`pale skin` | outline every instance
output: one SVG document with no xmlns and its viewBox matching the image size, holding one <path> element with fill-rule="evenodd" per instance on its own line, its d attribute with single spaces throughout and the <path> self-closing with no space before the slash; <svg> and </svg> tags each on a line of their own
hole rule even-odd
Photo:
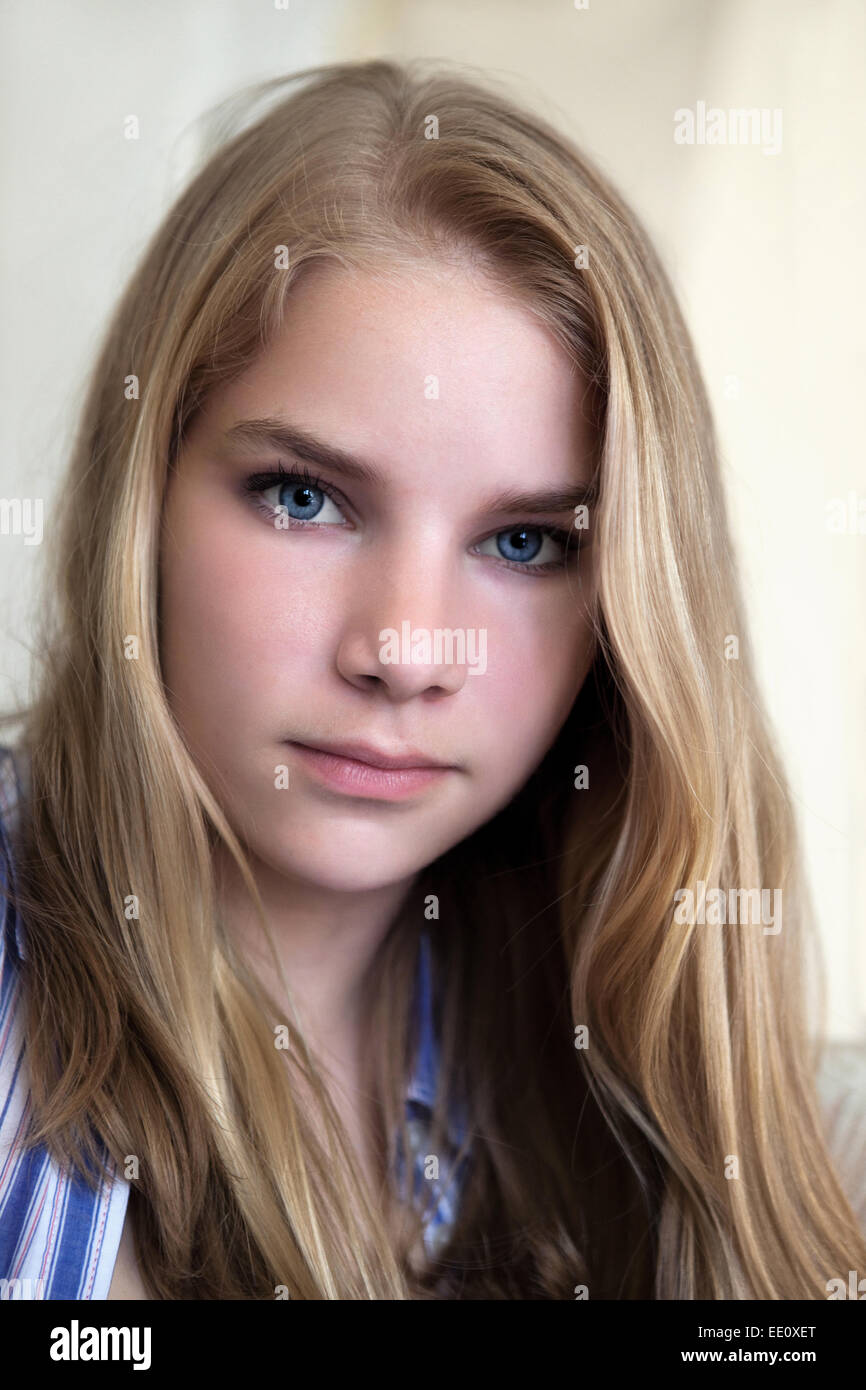
<svg viewBox="0 0 866 1390">
<path fill-rule="evenodd" d="M 594 440 L 583 410 L 582 381 L 562 348 L 533 313 L 475 272 L 452 265 L 419 263 L 417 269 L 381 275 L 319 265 L 293 288 L 282 332 L 240 378 L 216 391 L 192 424 L 167 492 L 161 552 L 162 664 L 170 704 L 198 764 L 245 844 L 306 1035 L 329 1075 L 334 1101 L 369 1176 L 357 1081 L 359 981 L 419 871 L 484 823 L 512 799 L 555 741 L 592 662 L 592 554 L 583 533 L 578 560 L 573 503 L 532 515 L 526 506 L 490 505 L 495 494 L 563 491 L 591 481 Z M 376 800 L 324 786 L 291 744 L 354 739 L 389 750 L 412 748 L 450 765 L 433 783 L 400 800 Z M 297 492 L 303 460 L 270 445 L 233 443 L 225 436 L 238 422 L 265 419 L 285 421 L 369 464 L 377 479 L 350 477 L 318 462 L 306 466 L 333 494 Z M 380 632 L 409 621 L 413 628 L 486 630 L 486 671 L 475 675 L 446 650 L 423 662 L 383 663 Z M 274 999 L 286 998 L 262 946 L 230 859 L 216 863 L 223 915 Z M 127 1218 L 109 1298 L 145 1297 Z M 243 491 L 247 476 L 277 469 L 278 460 L 290 478 L 255 497 Z M 317 513 L 291 528 L 275 522 L 277 503 L 294 519 L 299 498 Z M 545 525 L 571 536 L 567 547 L 539 532 Z M 553 568 L 534 574 L 522 563 L 523 555 Z M 278 765 L 288 768 L 288 787 L 274 787 Z M 522 552 L 511 542 L 526 527 Z"/>
</svg>

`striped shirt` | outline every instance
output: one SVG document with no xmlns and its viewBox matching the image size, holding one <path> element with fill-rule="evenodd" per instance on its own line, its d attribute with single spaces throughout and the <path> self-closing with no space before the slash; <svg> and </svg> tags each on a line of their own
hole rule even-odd
<svg viewBox="0 0 866 1390">
<path fill-rule="evenodd" d="M 70 1299 L 105 1299 L 108 1295 L 125 1218 L 130 1186 L 111 1161 L 95 1192 L 78 1173 L 60 1168 L 43 1145 L 28 1147 L 23 1143 L 32 1109 L 22 1025 L 22 983 L 19 969 L 27 951 L 22 922 L 4 895 L 0 900 L 0 1299 L 19 1298 Z M 423 1202 L 425 1249 L 434 1257 L 451 1233 L 467 1163 L 465 1158 L 456 1166 L 453 1159 L 467 1132 L 463 1112 L 452 1107 L 446 1155 L 436 1155 L 441 1175 L 428 1177 L 428 1169 L 437 1169 L 429 1150 L 429 1131 L 439 1066 L 439 1049 L 434 1026 L 434 994 L 431 946 L 426 931 L 421 938 L 413 1006 L 418 1038 L 415 1059 L 405 1096 L 413 1178 L 413 1200 Z M 8 831 L 15 824 L 16 808 L 26 791 L 26 768 L 11 750 L 0 747 L 0 888 L 15 876 Z M 406 1199 L 405 1157 L 398 1141 L 396 1178 L 401 1196 Z"/>
</svg>

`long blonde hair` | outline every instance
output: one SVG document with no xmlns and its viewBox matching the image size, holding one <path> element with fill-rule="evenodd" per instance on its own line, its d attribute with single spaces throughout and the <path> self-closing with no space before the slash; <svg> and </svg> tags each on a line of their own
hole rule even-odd
<svg viewBox="0 0 866 1390">
<path fill-rule="evenodd" d="M 103 1144 L 116 1164 L 139 1160 L 130 1200 L 142 1273 L 153 1296 L 167 1298 L 336 1298 L 572 1298 L 578 1286 L 594 1298 L 824 1298 L 827 1279 L 866 1264 L 866 1248 L 826 1147 L 815 1084 L 820 1030 L 809 1016 L 802 965 L 814 941 L 789 795 L 761 706 L 732 553 L 711 417 L 690 341 L 666 275 L 634 214 L 571 142 L 487 83 L 453 65 L 375 61 L 315 68 L 257 86 L 267 110 L 223 138 L 159 227 L 122 297 L 102 345 L 82 413 L 52 556 L 52 604 L 38 691 L 20 740 L 30 759 L 30 790 L 16 845 L 17 902 L 26 930 L 27 1033 L 37 1139 L 87 1175 Z M 591 520 L 598 585 L 596 662 L 554 747 L 505 811 L 427 868 L 384 940 L 368 977 L 370 1125 L 378 1137 L 382 1193 L 368 1193 L 302 1033 L 260 988 L 221 922 L 212 849 L 222 840 L 257 895 L 243 852 L 170 714 L 159 668 L 158 550 L 165 482 L 189 423 L 212 389 L 247 367 L 279 327 L 287 297 L 305 265 L 327 257 L 348 268 L 467 256 L 542 319 L 571 356 L 597 401 L 599 497 Z M 433 1145 L 457 1095 L 467 1105 L 471 1163 L 453 1236 L 436 1260 L 418 1253 L 419 1227 L 387 1195 L 412 1039 L 408 1003 L 427 893 L 440 898 L 432 945 L 440 978 L 441 1073 Z M 783 889 L 784 926 L 677 924 L 674 894 L 701 881 L 725 889 Z M 289 1052 L 274 1048 L 274 1024 L 289 1026 Z M 576 791 L 570 768 L 586 764 L 590 786 Z"/>
</svg>

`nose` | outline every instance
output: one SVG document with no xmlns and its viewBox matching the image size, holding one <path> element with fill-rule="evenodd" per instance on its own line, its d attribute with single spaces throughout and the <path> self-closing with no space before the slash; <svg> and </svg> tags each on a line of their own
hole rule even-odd
<svg viewBox="0 0 866 1390">
<path fill-rule="evenodd" d="M 461 616 L 453 570 L 443 556 L 426 549 L 422 555 L 416 547 L 401 555 L 380 550 L 368 569 L 352 576 L 352 591 L 347 603 L 347 618 L 336 655 L 337 668 L 342 677 L 361 690 L 378 690 L 400 704 L 414 697 L 438 698 L 461 690 L 467 675 L 467 655 L 473 649 L 468 629 L 453 625 Z"/>
</svg>

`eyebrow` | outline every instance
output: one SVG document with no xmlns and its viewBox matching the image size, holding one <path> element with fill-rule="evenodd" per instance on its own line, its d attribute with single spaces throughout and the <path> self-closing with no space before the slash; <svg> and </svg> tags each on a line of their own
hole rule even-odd
<svg viewBox="0 0 866 1390">
<path fill-rule="evenodd" d="M 309 432 L 284 420 L 271 417 L 241 420 L 226 431 L 223 437 L 229 445 L 250 449 L 268 447 L 330 470 L 338 475 L 381 488 L 385 486 L 386 480 L 380 471 L 369 461 L 317 438 Z M 519 512 L 525 515 L 540 515 L 574 510 L 575 506 L 595 503 L 598 495 L 597 483 L 594 478 L 590 483 L 580 483 L 529 492 L 507 489 L 482 500 L 481 510 L 488 512 Z"/>
</svg>

